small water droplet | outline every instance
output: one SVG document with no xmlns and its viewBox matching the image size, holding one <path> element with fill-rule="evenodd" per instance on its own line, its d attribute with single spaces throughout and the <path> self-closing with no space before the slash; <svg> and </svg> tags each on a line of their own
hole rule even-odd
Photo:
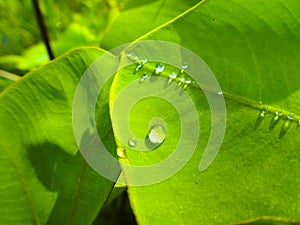
<svg viewBox="0 0 300 225">
<path fill-rule="evenodd" d="M 142 76 L 140 80 L 140 82 L 144 82 L 148 77 L 148 73 L 146 71 Z"/>
<path fill-rule="evenodd" d="M 160 73 L 164 71 L 164 65 L 161 63 L 160 63 L 156 65 L 155 74 L 158 75 Z"/>
<path fill-rule="evenodd" d="M 180 67 L 184 70 L 188 68 L 188 67 L 187 63 L 185 63 Z"/>
<path fill-rule="evenodd" d="M 223 95 L 223 92 L 222 91 L 218 91 L 217 94 L 221 96 Z"/>
<path fill-rule="evenodd" d="M 261 110 L 259 116 L 260 114 L 260 117 L 264 118 L 267 113 L 267 110 L 263 109 L 265 110 Z"/>
<path fill-rule="evenodd" d="M 187 80 L 186 80 L 184 85 L 183 88 L 184 89 L 186 89 L 189 84 L 191 84 L 192 81 L 189 79 Z"/>
<path fill-rule="evenodd" d="M 184 82 L 185 84 L 185 80 L 182 76 L 180 79 L 179 77 L 178 84 L 180 87 Z"/>
<path fill-rule="evenodd" d="M 173 71 L 170 75 L 169 73 L 168 80 L 168 84 L 169 84 L 174 80 L 175 80 L 177 76 Z"/>
<path fill-rule="evenodd" d="M 173 72 L 169 75 L 169 79 L 173 79 L 172 80 L 176 79 L 177 75 Z"/>
<path fill-rule="evenodd" d="M 145 57 L 143 60 L 142 58 L 142 63 L 143 65 L 147 63 L 148 61 Z"/>
<path fill-rule="evenodd" d="M 126 151 L 127 150 L 123 147 L 118 147 L 117 149 L 117 153 L 118 157 L 123 158 L 127 158 Z"/>
<path fill-rule="evenodd" d="M 185 69 L 189 68 L 188 67 L 187 63 L 185 63 L 181 66 L 181 70 L 180 68 L 178 75 L 179 73 L 179 75 L 183 73 Z"/>
<path fill-rule="evenodd" d="M 191 84 L 192 81 L 189 79 L 184 82 L 187 84 Z"/>
<path fill-rule="evenodd" d="M 135 69 L 136 72 L 142 68 L 143 66 L 143 64 L 142 63 L 138 63 Z"/>
<path fill-rule="evenodd" d="M 138 61 L 139 57 L 138 56 L 134 56 L 134 61 Z"/>
<path fill-rule="evenodd" d="M 291 113 L 291 114 L 287 116 L 287 119 L 291 121 L 294 121 L 294 113 Z"/>
<path fill-rule="evenodd" d="M 137 65 L 135 69 L 135 74 L 137 72 L 146 64 L 148 60 L 145 58 L 143 59 L 137 63 Z"/>
<path fill-rule="evenodd" d="M 125 55 L 129 58 L 133 57 L 132 56 L 132 52 L 129 52 Z"/>
<path fill-rule="evenodd" d="M 275 121 L 279 120 L 283 113 L 282 111 L 276 111 L 274 117 L 273 121 L 275 122 Z"/>
<path fill-rule="evenodd" d="M 259 105 L 262 105 L 264 103 L 261 101 L 259 101 Z"/>
<path fill-rule="evenodd" d="M 160 125 L 155 125 L 151 127 L 149 132 L 148 137 L 151 143 L 156 144 L 161 144 L 165 139 L 166 134 L 166 130 Z"/>
<path fill-rule="evenodd" d="M 128 145 L 131 147 L 135 147 L 136 146 L 136 142 L 135 139 L 129 139 L 128 141 Z"/>
</svg>

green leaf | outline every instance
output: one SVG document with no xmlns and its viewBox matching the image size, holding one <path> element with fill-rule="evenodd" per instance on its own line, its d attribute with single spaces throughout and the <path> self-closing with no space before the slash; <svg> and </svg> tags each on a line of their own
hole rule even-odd
<svg viewBox="0 0 300 225">
<path fill-rule="evenodd" d="M 299 191 L 300 183 L 299 136 L 300 96 L 299 55 L 297 51 L 300 47 L 300 10 L 299 3 L 293 0 L 277 1 L 249 0 L 245 1 L 233 0 L 207 0 L 199 3 L 174 19 L 142 36 L 139 40 L 146 39 L 173 41 L 190 49 L 201 57 L 213 71 L 223 90 L 227 109 L 227 127 L 224 141 L 217 157 L 207 170 L 199 173 L 198 168 L 210 135 L 211 125 L 210 111 L 205 97 L 199 89 L 194 87 L 187 88 L 187 92 L 191 97 L 196 105 L 201 123 L 201 131 L 198 145 L 192 158 L 176 175 L 161 183 L 142 187 L 128 186 L 130 200 L 139 224 L 231 224 L 262 216 L 281 217 L 278 221 L 269 220 L 266 224 L 299 224 L 300 213 L 299 209 L 300 201 Z M 165 141 L 161 146 L 150 152 L 134 151 L 134 148 L 126 147 L 127 158 L 120 160 L 135 165 L 150 165 L 164 159 L 175 149 L 180 137 L 180 122 L 175 110 L 170 104 L 153 97 L 138 102 L 131 110 L 128 123 L 134 135 L 139 138 L 145 138 L 149 131 L 148 124 L 154 116 L 163 118 L 168 128 Z M 149 67 L 143 68 L 133 76 L 134 66 L 123 70 L 116 75 L 111 91 L 111 107 L 121 90 L 142 75 L 144 71 L 154 71 L 155 65 L 149 63 Z M 134 179 L 128 167 L 123 166 L 125 180 Z M 120 120 L 112 118 L 114 130 L 122 124 Z M 131 39 L 123 36 L 122 40 L 112 41 L 112 46 Z M 274 123 L 275 113 L 283 110 L 283 115 Z M 167 77 L 172 70 L 170 66 L 162 75 Z M 125 20 L 129 23 L 125 27 L 135 26 L 136 22 Z M 119 145 L 128 145 L 115 136 Z M 293 113 L 294 119 L 292 123 L 287 117 Z M 153 176 L 164 171 L 153 171 Z M 260 115 L 266 107 L 267 114 Z M 175 92 L 175 88 L 169 88 L 170 92 Z M 186 107 L 183 101 L 182 108 Z"/>
<path fill-rule="evenodd" d="M 0 224 L 91 224 L 113 187 L 113 182 L 106 180 L 89 167 L 81 155 L 75 142 L 72 126 L 72 107 L 74 95 L 78 82 L 89 65 L 103 53 L 95 48 L 83 48 L 72 52 L 48 64 L 33 71 L 0 94 L 0 104 L 1 125 L 0 134 L 1 138 L 0 147 L 1 153 L 0 162 L 1 166 L 0 183 Z M 109 83 L 108 83 L 99 100 L 97 116 L 101 115 L 101 121 L 109 121 L 107 104 Z M 99 135 L 106 138 L 109 149 L 115 149 L 115 145 L 109 122 L 107 122 L 99 126 Z"/>
<path fill-rule="evenodd" d="M 110 49 L 118 46 L 125 43 L 133 41 L 140 36 L 168 21 L 174 17 L 187 9 L 194 4 L 197 0 L 180 1 L 182 0 L 156 0 L 152 1 L 146 0 L 142 0 L 140 1 L 127 1 L 119 7 L 116 7 L 110 23 L 107 27 L 103 34 L 101 42 L 101 47 L 106 49 Z"/>
</svg>

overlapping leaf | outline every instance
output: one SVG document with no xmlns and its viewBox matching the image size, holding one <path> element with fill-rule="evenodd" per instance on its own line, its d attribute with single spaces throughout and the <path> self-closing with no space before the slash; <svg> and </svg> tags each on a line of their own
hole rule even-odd
<svg viewBox="0 0 300 225">
<path fill-rule="evenodd" d="M 103 53 L 99 50 L 94 48 L 86 48 L 77 50 L 40 68 L 33 71 L 22 79 L 1 93 L 0 103 L 1 126 L 0 131 L 1 140 L 0 144 L 1 154 L 0 160 L 1 164 L 0 187 L 0 224 L 90 224 L 93 220 L 113 187 L 113 182 L 104 179 L 89 167 L 82 157 L 75 142 L 72 127 L 72 106 L 75 90 L 80 78 L 91 63 Z M 105 136 L 110 149 L 115 149 L 109 122 L 99 128 L 100 136 Z M 108 90 L 100 98 L 99 109 L 101 120 L 109 120 L 108 115 L 107 99 Z"/>
</svg>

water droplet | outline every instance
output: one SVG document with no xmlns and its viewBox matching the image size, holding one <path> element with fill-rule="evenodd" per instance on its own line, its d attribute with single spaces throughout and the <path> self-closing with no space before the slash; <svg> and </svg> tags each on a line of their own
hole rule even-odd
<svg viewBox="0 0 300 225">
<path fill-rule="evenodd" d="M 263 109 L 265 110 L 261 110 L 259 116 L 263 118 L 264 118 L 267 113 L 267 110 Z"/>
<path fill-rule="evenodd" d="M 142 63 L 143 65 L 147 63 L 148 61 L 145 57 L 143 60 L 142 58 Z"/>
<path fill-rule="evenodd" d="M 146 71 L 142 76 L 140 80 L 140 82 L 144 82 L 148 77 L 148 73 Z"/>
<path fill-rule="evenodd" d="M 142 63 L 138 63 L 135 69 L 136 72 L 142 68 L 143 66 L 143 64 Z"/>
<path fill-rule="evenodd" d="M 160 73 L 164 71 L 164 65 L 161 63 L 160 63 L 156 65 L 155 74 L 158 75 Z"/>
<path fill-rule="evenodd" d="M 187 63 L 184 63 L 181 67 L 180 71 L 179 69 L 179 74 L 181 74 L 185 71 L 184 70 L 188 68 L 188 67 Z"/>
<path fill-rule="evenodd" d="M 151 143 L 156 144 L 161 144 L 165 139 L 166 134 L 166 130 L 160 125 L 155 125 L 151 127 L 149 132 L 148 137 Z"/>
<path fill-rule="evenodd" d="M 134 61 L 138 61 L 139 57 L 138 56 L 134 56 Z"/>
<path fill-rule="evenodd" d="M 291 121 L 294 121 L 294 113 L 291 113 L 291 114 L 287 116 L 287 119 Z"/>
<path fill-rule="evenodd" d="M 267 107 L 263 107 L 260 111 L 257 118 L 254 126 L 254 130 L 258 129 L 258 128 L 262 122 L 266 115 L 268 111 L 268 108 Z"/>
<path fill-rule="evenodd" d="M 186 89 L 189 84 L 191 84 L 192 81 L 189 79 L 187 80 L 186 80 L 184 85 L 183 88 Z"/>
<path fill-rule="evenodd" d="M 192 81 L 189 79 L 185 81 L 186 84 L 190 84 Z"/>
<path fill-rule="evenodd" d="M 135 73 L 139 71 L 147 62 L 148 60 L 145 58 L 143 59 L 139 62 L 138 61 L 137 65 L 135 69 Z M 136 58 L 135 60 L 137 60 Z"/>
<path fill-rule="evenodd" d="M 279 120 L 283 113 L 282 111 L 276 111 L 273 119 L 274 122 L 278 120 Z"/>
<path fill-rule="evenodd" d="M 180 79 L 179 77 L 178 84 L 180 87 L 184 82 L 185 84 L 185 80 L 182 76 Z"/>
<path fill-rule="evenodd" d="M 128 145 L 131 147 L 135 147 L 136 145 L 136 141 L 134 139 L 130 139 L 129 141 L 128 139 Z"/>
<path fill-rule="evenodd" d="M 118 157 L 123 158 L 127 158 L 126 151 L 127 150 L 123 147 L 118 147 L 117 149 L 117 153 Z"/>
<path fill-rule="evenodd" d="M 169 73 L 168 80 L 168 84 L 169 84 L 174 80 L 175 80 L 177 76 L 173 71 L 170 75 Z"/>
<path fill-rule="evenodd" d="M 180 67 L 184 70 L 188 68 L 188 67 L 187 63 L 185 63 Z"/>
<path fill-rule="evenodd" d="M 177 76 L 176 75 L 173 71 L 169 76 L 169 79 L 173 80 L 176 79 Z"/>
<path fill-rule="evenodd" d="M 125 55 L 130 59 L 132 56 L 132 52 L 129 52 Z"/>
</svg>

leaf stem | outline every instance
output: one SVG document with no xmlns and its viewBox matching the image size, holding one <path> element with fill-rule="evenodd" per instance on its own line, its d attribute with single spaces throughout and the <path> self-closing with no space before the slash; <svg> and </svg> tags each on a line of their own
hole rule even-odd
<svg viewBox="0 0 300 225">
<path fill-rule="evenodd" d="M 55 58 L 54 55 L 54 54 L 51 48 L 50 43 L 46 26 L 39 6 L 38 0 L 32 0 L 32 3 L 34 7 L 36 17 L 40 30 L 42 37 L 48 53 L 49 59 L 52 60 Z"/>
<path fill-rule="evenodd" d="M 0 77 L 4 77 L 5 78 L 13 81 L 17 81 L 21 79 L 23 77 L 10 73 L 3 70 L 0 70 Z"/>
</svg>

